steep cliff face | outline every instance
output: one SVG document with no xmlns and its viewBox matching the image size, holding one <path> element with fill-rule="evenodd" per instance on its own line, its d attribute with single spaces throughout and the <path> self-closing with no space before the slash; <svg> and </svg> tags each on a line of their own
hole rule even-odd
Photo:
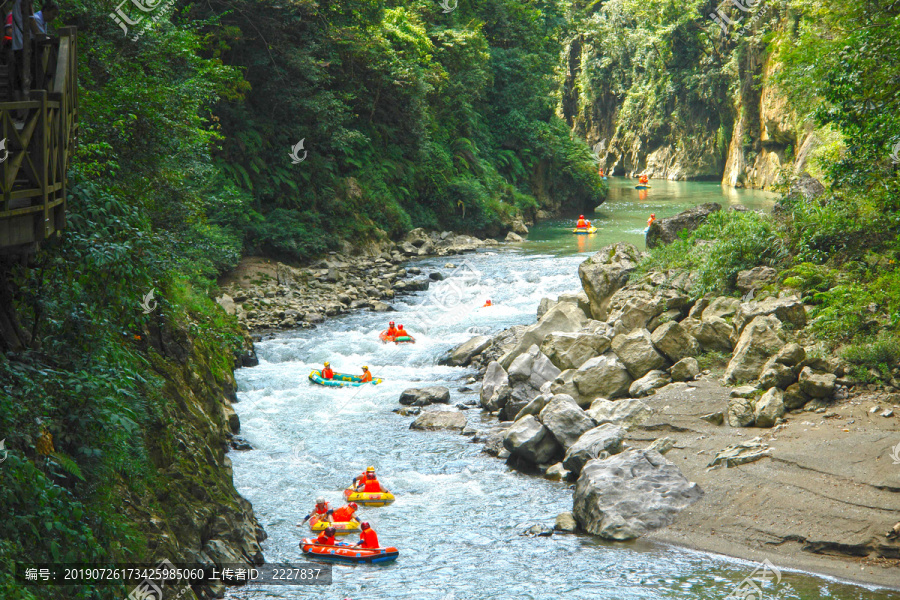
<svg viewBox="0 0 900 600">
<path fill-rule="evenodd" d="M 565 78 L 558 110 L 576 135 L 583 136 L 595 149 L 601 166 L 614 175 L 647 174 L 652 177 L 679 180 L 714 180 L 733 187 L 771 188 L 787 174 L 801 173 L 817 143 L 810 127 L 804 125 L 779 92 L 774 79 L 780 68 L 777 57 L 769 53 L 773 36 L 778 37 L 791 25 L 788 16 L 775 9 L 762 13 L 744 29 L 725 37 L 708 17 L 684 7 L 679 14 L 656 15 L 656 23 L 642 15 L 630 14 L 621 3 L 611 1 L 582 21 L 563 52 Z"/>
<path fill-rule="evenodd" d="M 160 412 L 144 433 L 144 444 L 155 472 L 141 494 L 123 491 L 123 507 L 134 524 L 146 534 L 150 551 L 155 560 L 167 559 L 174 563 L 209 564 L 261 564 L 264 560 L 260 544 L 267 536 L 256 519 L 251 505 L 234 488 L 231 461 L 226 454 L 230 439 L 241 427 L 230 402 L 236 401 L 236 385 L 233 373 L 234 355 L 226 344 L 212 345 L 207 338 L 192 337 L 189 323 L 160 322 L 158 329 L 147 332 L 147 351 L 153 370 L 162 382 Z M 202 589 L 200 595 L 213 596 L 214 590 Z"/>
</svg>

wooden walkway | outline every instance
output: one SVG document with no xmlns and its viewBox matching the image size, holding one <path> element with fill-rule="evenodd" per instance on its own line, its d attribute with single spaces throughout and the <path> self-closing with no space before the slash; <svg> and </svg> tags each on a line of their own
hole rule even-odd
<svg viewBox="0 0 900 600">
<path fill-rule="evenodd" d="M 75 28 L 61 28 L 58 36 L 37 45 L 34 60 L 37 65 L 29 97 L 25 100 L 0 102 L 0 186 L 0 254 L 27 254 L 33 252 L 40 243 L 55 238 L 66 225 L 66 178 L 77 135 L 78 120 L 77 41 Z"/>
</svg>

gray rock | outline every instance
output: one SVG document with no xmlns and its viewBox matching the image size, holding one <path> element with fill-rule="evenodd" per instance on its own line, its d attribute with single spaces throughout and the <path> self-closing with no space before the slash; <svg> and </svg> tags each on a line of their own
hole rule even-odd
<svg viewBox="0 0 900 600">
<path fill-rule="evenodd" d="M 551 395 L 540 394 L 524 407 L 514 416 L 513 421 L 518 421 L 523 417 L 529 415 L 538 416 L 540 413 L 550 400 Z"/>
<path fill-rule="evenodd" d="M 783 364 L 775 362 L 774 358 L 768 361 L 764 367 L 759 379 L 759 386 L 763 389 L 768 389 L 774 387 L 785 389 L 795 381 L 796 377 L 791 369 Z"/>
<path fill-rule="evenodd" d="M 694 319 L 685 319 L 681 323 L 700 344 L 704 351 L 715 351 L 731 353 L 734 346 L 731 337 L 734 328 L 723 319 L 718 317 L 711 317 L 701 321 Z"/>
<path fill-rule="evenodd" d="M 493 361 L 488 366 L 482 382 L 482 387 L 480 395 L 481 404 L 487 410 L 491 412 L 498 410 L 504 406 L 508 400 L 511 394 L 507 372 L 503 368 L 498 361 Z"/>
<path fill-rule="evenodd" d="M 544 340 L 541 346 L 541 350 L 555 366 L 562 370 L 577 369 L 588 360 L 604 353 L 610 348 L 611 341 L 608 337 L 597 334 L 577 332 L 579 333 L 551 333 Z"/>
<path fill-rule="evenodd" d="M 785 406 L 787 410 L 795 410 L 803 407 L 810 401 L 810 397 L 802 391 L 799 383 L 795 383 L 788 386 L 784 392 L 783 399 Z"/>
<path fill-rule="evenodd" d="M 608 322 L 622 328 L 622 333 L 628 333 L 638 328 L 645 329 L 650 322 L 657 320 L 665 310 L 666 298 L 648 291 L 642 288 L 634 288 L 629 286 L 616 292 L 610 300 Z"/>
<path fill-rule="evenodd" d="M 724 465 L 728 468 L 756 461 L 767 456 L 771 456 L 771 452 L 767 444 L 762 442 L 761 438 L 758 437 L 748 441 L 730 445 L 718 453 L 708 465 L 708 467 L 714 467 L 720 465 Z"/>
<path fill-rule="evenodd" d="M 754 424 L 755 418 L 755 401 L 751 398 L 729 398 L 727 408 L 727 416 L 728 424 L 732 427 L 748 427 Z"/>
<path fill-rule="evenodd" d="M 567 450 L 563 462 L 564 467 L 575 474 L 579 474 L 587 462 L 598 457 L 616 454 L 622 451 L 622 444 L 626 431 L 621 427 L 608 423 L 592 429 L 586 432 Z"/>
<path fill-rule="evenodd" d="M 646 448 L 646 451 L 655 451 L 661 454 L 665 454 L 675 447 L 675 441 L 669 437 L 663 437 L 655 440 Z"/>
<path fill-rule="evenodd" d="M 504 241 L 511 243 L 516 243 L 525 242 L 524 238 L 520 235 L 512 231 L 507 233 Z"/>
<path fill-rule="evenodd" d="M 563 512 L 556 516 L 554 529 L 558 531 L 570 533 L 577 531 L 577 523 L 572 512 Z"/>
<path fill-rule="evenodd" d="M 622 399 L 615 402 L 600 398 L 592 403 L 586 413 L 599 425 L 610 423 L 628 429 L 636 426 L 649 419 L 653 411 L 643 402 L 635 398 Z"/>
<path fill-rule="evenodd" d="M 698 355 L 701 351 L 700 343 L 683 327 L 677 322 L 670 321 L 662 324 L 651 333 L 651 340 L 656 349 L 663 353 L 671 362 L 678 362 L 684 358 Z"/>
<path fill-rule="evenodd" d="M 421 407 L 412 407 L 404 406 L 393 410 L 402 416 L 417 416 L 421 414 Z"/>
<path fill-rule="evenodd" d="M 721 205 L 717 203 L 705 203 L 682 212 L 673 217 L 655 220 L 650 226 L 646 235 L 646 244 L 648 249 L 670 244 L 679 239 L 679 234 L 683 231 L 692 231 L 696 229 L 714 212 L 721 210 Z"/>
<path fill-rule="evenodd" d="M 546 479 L 554 481 L 561 481 L 567 479 L 569 472 L 563 466 L 561 462 L 558 462 L 548 468 L 544 475 Z"/>
<path fill-rule="evenodd" d="M 464 414 L 458 411 L 434 410 L 430 410 L 420 414 L 410 426 L 410 429 L 423 430 L 462 430 L 466 425 L 466 419 Z"/>
<path fill-rule="evenodd" d="M 512 454 L 520 457 L 533 464 L 540 464 L 548 462 L 558 449 L 558 444 L 548 429 L 533 416 L 529 415 L 514 423 L 507 431 L 502 445 Z"/>
<path fill-rule="evenodd" d="M 534 345 L 540 346 L 546 336 L 551 333 L 568 332 L 577 332 L 587 323 L 588 318 L 576 305 L 569 303 L 559 303 L 548 311 L 539 322 L 534 325 L 525 328 L 517 342 L 499 361 L 504 368 L 508 368 L 516 358 Z"/>
<path fill-rule="evenodd" d="M 216 298 L 216 302 L 220 305 L 225 312 L 230 315 L 235 315 L 237 310 L 236 304 L 232 297 L 227 294 L 223 294 L 220 298 Z"/>
<path fill-rule="evenodd" d="M 546 526 L 542 524 L 535 524 L 526 529 L 522 534 L 531 537 L 547 537 L 552 536 L 553 530 Z"/>
<path fill-rule="evenodd" d="M 509 366 L 508 375 L 511 387 L 517 383 L 526 383 L 537 390 L 546 382 L 555 380 L 561 372 L 540 350 L 537 345 L 533 345 L 524 353 L 519 355 Z"/>
<path fill-rule="evenodd" d="M 632 378 L 639 379 L 651 371 L 664 369 L 667 365 L 666 359 L 656 351 L 652 343 L 650 333 L 645 329 L 640 329 L 628 334 L 617 335 L 612 341 L 612 348 L 614 352 L 625 366 Z"/>
<path fill-rule="evenodd" d="M 744 385 L 732 389 L 729 395 L 732 398 L 755 398 L 759 396 L 760 392 L 759 388 L 753 385 Z"/>
<path fill-rule="evenodd" d="M 620 242 L 615 244 L 605 247 L 579 266 L 579 274 L 584 290 L 590 301 L 591 311 L 593 318 L 603 321 L 607 319 L 607 309 L 610 298 L 616 291 L 627 283 L 629 276 L 640 260 L 640 252 L 634 245 Z"/>
<path fill-rule="evenodd" d="M 670 370 L 670 375 L 674 381 L 687 381 L 694 380 L 696 376 L 700 374 L 700 369 L 698 361 L 692 357 L 688 357 L 679 361 L 672 366 Z"/>
<path fill-rule="evenodd" d="M 753 381 L 759 378 L 762 369 L 768 358 L 776 354 L 784 345 L 780 321 L 772 315 L 762 315 L 757 317 L 745 327 L 736 346 L 731 360 L 726 369 L 724 378 L 727 384 L 739 381 Z"/>
<path fill-rule="evenodd" d="M 607 353 L 601 356 L 591 359 L 574 372 L 572 380 L 579 394 L 584 397 L 591 398 L 603 397 L 612 399 L 626 395 L 632 380 L 625 366 L 615 354 Z"/>
<path fill-rule="evenodd" d="M 594 421 L 578 405 L 572 397 L 567 395 L 555 395 L 550 401 L 545 408 L 541 411 L 539 419 L 552 434 L 564 449 L 568 449 L 586 432 L 594 428 Z"/>
<path fill-rule="evenodd" d="M 585 465 L 577 482 L 573 502 L 573 513 L 581 529 L 589 533 L 613 540 L 629 540 L 671 524 L 676 514 L 702 497 L 703 493 L 697 484 L 688 481 L 677 467 L 657 452 L 631 450 L 604 460 L 592 460 Z"/>
<path fill-rule="evenodd" d="M 672 381 L 668 374 L 663 371 L 653 370 L 648 373 L 641 378 L 633 382 L 629 388 L 629 395 L 634 398 L 639 398 L 651 395 L 657 390 L 671 383 Z"/>
<path fill-rule="evenodd" d="M 739 299 L 725 296 L 721 296 L 712 300 L 702 314 L 701 319 L 704 321 L 712 319 L 728 319 L 732 318 L 740 307 L 741 303 Z"/>
<path fill-rule="evenodd" d="M 754 414 L 755 424 L 758 427 L 773 427 L 779 419 L 783 417 L 785 413 L 785 408 L 782 391 L 776 387 L 772 387 L 756 402 Z"/>
<path fill-rule="evenodd" d="M 774 282 L 777 276 L 777 271 L 770 267 L 760 266 L 752 269 L 739 272 L 737 276 L 736 287 L 743 292 L 746 293 L 752 290 L 758 290 Z"/>
<path fill-rule="evenodd" d="M 801 391 L 811 397 L 816 398 L 831 398 L 834 394 L 837 377 L 833 374 L 829 373 L 817 374 L 810 367 L 804 367 L 799 376 L 798 381 Z"/>
<path fill-rule="evenodd" d="M 401 395 L 399 400 L 400 404 L 410 406 L 425 406 L 436 403 L 447 404 L 450 402 L 450 392 L 448 388 L 441 386 L 432 386 L 423 388 L 411 388 L 404 391 Z"/>
<path fill-rule="evenodd" d="M 774 357 L 775 362 L 791 367 L 799 364 L 806 359 L 806 353 L 803 347 L 796 343 L 789 343 L 780 350 Z"/>
<path fill-rule="evenodd" d="M 469 364 L 475 356 L 479 355 L 487 349 L 492 344 L 492 338 L 488 336 L 476 336 L 453 349 L 447 356 L 441 359 L 440 364 L 452 366 L 465 366 Z"/>
<path fill-rule="evenodd" d="M 700 419 L 710 423 L 714 425 L 720 426 L 724 424 L 724 418 L 725 416 L 723 411 L 717 411 L 700 417 Z"/>
<path fill-rule="evenodd" d="M 792 296 L 784 298 L 768 298 L 760 302 L 753 301 L 742 303 L 734 318 L 734 324 L 736 331 L 740 334 L 747 325 L 760 316 L 773 316 L 783 323 L 790 323 L 795 329 L 801 329 L 806 326 L 807 322 L 806 310 L 803 304 L 798 298 Z"/>
</svg>

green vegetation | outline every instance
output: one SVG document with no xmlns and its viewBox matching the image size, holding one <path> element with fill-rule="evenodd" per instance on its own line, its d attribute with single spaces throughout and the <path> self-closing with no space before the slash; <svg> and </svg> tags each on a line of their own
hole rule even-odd
<svg viewBox="0 0 900 600">
<path fill-rule="evenodd" d="M 823 143 L 813 155 L 809 169 L 823 180 L 825 191 L 817 195 L 788 189 L 771 216 L 719 213 L 694 232 L 669 247 L 656 249 L 644 268 L 690 268 L 698 271 L 695 293 L 733 293 L 736 272 L 759 265 L 769 265 L 780 269 L 780 286 L 795 289 L 814 308 L 809 331 L 833 347 L 846 345 L 842 355 L 857 367 L 855 375 L 864 380 L 889 379 L 900 357 L 900 280 L 897 269 L 900 258 L 900 164 L 900 98 L 895 77 L 886 68 L 900 52 L 900 5 L 885 0 L 866 3 L 793 1 L 788 26 L 767 36 L 768 47 L 782 67 L 775 82 L 801 117 L 816 126 Z"/>
</svg>

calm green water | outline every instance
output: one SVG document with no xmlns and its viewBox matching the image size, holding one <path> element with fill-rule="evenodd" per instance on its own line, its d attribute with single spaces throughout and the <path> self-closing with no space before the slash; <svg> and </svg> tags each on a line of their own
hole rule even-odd
<svg viewBox="0 0 900 600">
<path fill-rule="evenodd" d="M 776 198 L 775 194 L 754 190 L 740 190 L 711 183 L 660 181 L 651 181 L 651 190 L 634 190 L 637 180 L 620 177 L 613 177 L 608 180 L 610 191 L 608 199 L 595 213 L 585 215 L 598 230 L 594 235 L 575 235 L 571 232 L 579 215 L 573 214 L 569 218 L 541 222 L 532 227 L 525 248 L 528 253 L 569 254 L 575 252 L 594 252 L 607 245 L 619 241 L 634 243 L 639 248 L 644 249 L 644 231 L 650 214 L 654 212 L 658 219 L 673 216 L 693 206 L 709 202 L 718 202 L 725 210 L 730 206 L 740 205 L 753 209 L 770 209 Z"/>
<path fill-rule="evenodd" d="M 255 449 L 230 453 L 237 489 L 250 500 L 269 537 L 262 546 L 269 562 L 302 562 L 298 541 L 311 533 L 296 526 L 320 494 L 336 505 L 350 479 L 371 464 L 398 499 L 390 507 L 363 509 L 362 518 L 371 522 L 382 544 L 400 548 L 399 561 L 387 566 L 336 566 L 330 587 L 252 587 L 228 590 L 230 599 L 477 600 L 723 600 L 756 568 L 754 564 L 640 542 L 614 545 L 585 535 L 524 536 L 520 533 L 533 523 L 551 524 L 558 513 L 572 509 L 572 491 L 568 485 L 511 471 L 503 461 L 482 454 L 480 445 L 457 433 L 410 431 L 411 418 L 395 415 L 399 394 L 408 387 L 443 385 L 451 389 L 453 404 L 477 398 L 477 393 L 458 391 L 474 371 L 437 365 L 439 357 L 477 332 L 492 333 L 515 324 L 533 323 L 540 299 L 579 289 L 577 266 L 585 257 L 578 253 L 618 239 L 641 242 L 639 231 L 649 209 L 662 218 L 700 201 L 727 201 L 718 185 L 656 183 L 645 201 L 636 197 L 623 180 L 613 180 L 613 194 L 600 216 L 603 229 L 583 250 L 561 222 L 536 225 L 527 243 L 467 256 L 419 261 L 424 272 L 441 271 L 447 278 L 425 292 L 396 301 L 390 318 L 404 324 L 417 338 L 416 345 L 385 346 L 376 338 L 389 316 L 360 312 L 333 319 L 314 330 L 287 332 L 257 344 L 260 366 L 238 371 L 240 431 Z M 764 586 L 764 599 L 801 600 L 886 600 L 900 595 L 786 572 L 780 582 Z M 310 384 L 306 375 L 328 359 L 338 372 L 356 372 L 366 363 L 384 384 L 356 389 L 331 389 Z M 735 197 L 751 207 L 763 207 L 772 200 L 765 194 L 747 193 Z M 483 428 L 493 422 L 476 409 L 464 412 L 470 425 Z M 488 297 L 496 303 L 491 309 L 480 308 Z"/>
</svg>

